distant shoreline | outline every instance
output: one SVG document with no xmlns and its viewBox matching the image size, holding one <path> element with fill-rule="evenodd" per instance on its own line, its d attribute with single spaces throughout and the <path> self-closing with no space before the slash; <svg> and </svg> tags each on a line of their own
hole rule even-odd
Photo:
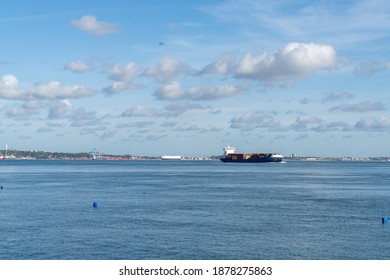
<svg viewBox="0 0 390 280">
<path fill-rule="evenodd" d="M 8 150 L 7 152 L 4 150 L 0 150 L 0 159 L 5 160 L 109 160 L 122 161 L 145 160 L 162 160 L 162 156 L 150 156 L 128 155 L 120 155 L 102 154 L 94 152 L 69 153 L 59 152 L 35 151 L 30 151 Z M 292 157 L 285 157 L 283 161 L 377 161 L 390 162 L 390 156 L 376 157 L 321 157 L 313 156 L 299 157 L 296 156 Z M 183 156 L 181 160 L 219 160 L 223 155 L 218 156 L 200 157 L 187 157 Z"/>
</svg>

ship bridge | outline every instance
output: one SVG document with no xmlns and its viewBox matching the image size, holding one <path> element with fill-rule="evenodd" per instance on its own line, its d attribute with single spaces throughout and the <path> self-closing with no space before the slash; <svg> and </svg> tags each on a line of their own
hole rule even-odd
<svg viewBox="0 0 390 280">
<path fill-rule="evenodd" d="M 235 148 L 228 145 L 222 150 L 224 150 L 224 154 L 225 158 L 228 154 L 234 154 L 235 152 Z"/>
</svg>

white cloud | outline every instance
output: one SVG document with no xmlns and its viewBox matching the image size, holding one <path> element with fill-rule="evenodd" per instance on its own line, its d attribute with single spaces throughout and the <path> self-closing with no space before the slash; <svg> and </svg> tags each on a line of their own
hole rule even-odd
<svg viewBox="0 0 390 280">
<path fill-rule="evenodd" d="M 190 103 L 186 102 L 178 102 L 166 106 L 165 109 L 166 111 L 160 115 L 163 115 L 167 117 L 176 117 L 183 114 L 188 111 L 191 110 L 202 110 L 207 109 L 210 107 L 206 107 L 199 104 Z"/>
<path fill-rule="evenodd" d="M 182 132 L 191 131 L 197 131 L 202 130 L 196 125 L 187 125 L 189 126 L 177 127 L 172 130 L 174 131 L 178 131 Z"/>
<path fill-rule="evenodd" d="M 348 92 L 334 91 L 333 92 L 327 93 L 325 98 L 322 101 L 323 103 L 328 102 L 332 102 L 340 100 L 346 98 L 352 98 L 353 96 L 352 94 Z"/>
<path fill-rule="evenodd" d="M 332 46 L 328 45 L 298 43 L 290 43 L 282 49 L 270 54 L 266 53 L 256 57 L 249 53 L 245 55 L 243 59 L 239 63 L 235 70 L 236 77 L 265 81 L 270 82 L 288 80 L 292 78 L 306 77 L 319 70 L 330 69 L 336 66 L 337 60 L 337 56 L 335 51 Z"/>
<path fill-rule="evenodd" d="M 75 60 L 77 61 L 73 61 L 65 65 L 64 68 L 73 72 L 80 73 L 89 72 L 93 70 L 92 66 L 87 62 L 79 60 Z"/>
<path fill-rule="evenodd" d="M 357 122 L 354 127 L 358 130 L 369 131 L 377 131 L 390 130 L 390 119 L 385 117 L 381 117 L 383 118 L 377 119 L 375 118 L 363 119 Z"/>
<path fill-rule="evenodd" d="M 185 94 L 185 92 L 181 87 L 181 85 L 177 82 L 172 82 L 170 83 L 165 85 L 161 87 L 155 91 L 155 95 L 158 99 L 165 100 L 175 100 L 182 99 Z"/>
<path fill-rule="evenodd" d="M 161 87 L 155 91 L 155 95 L 157 99 L 164 100 L 175 100 L 186 99 L 198 101 L 203 100 L 211 100 L 227 98 L 235 96 L 239 94 L 239 93 L 248 89 L 248 85 L 226 85 L 213 87 L 209 86 L 193 87 L 187 90 L 182 89 L 180 84 L 177 82 L 172 82 Z"/>
<path fill-rule="evenodd" d="M 187 97 L 192 100 L 212 100 L 226 98 L 235 96 L 239 94 L 241 90 L 246 90 L 247 88 L 243 86 L 225 85 L 222 86 L 212 87 L 207 86 L 190 88 L 186 93 L 186 97 Z"/>
<path fill-rule="evenodd" d="M 109 78 L 114 81 L 122 82 L 127 81 L 131 79 L 135 76 L 138 71 L 138 67 L 135 63 L 131 62 L 130 62 L 123 66 L 119 64 L 115 64 L 109 71 Z"/>
<path fill-rule="evenodd" d="M 109 23 L 101 21 L 97 21 L 96 16 L 86 15 L 77 20 L 72 20 L 71 23 L 72 25 L 80 30 L 84 31 L 91 34 L 100 36 L 109 34 L 114 33 L 118 31 L 118 27 L 114 24 Z"/>
<path fill-rule="evenodd" d="M 20 119 L 26 119 L 32 115 L 33 115 L 39 114 L 39 109 L 43 107 L 44 105 L 34 101 L 30 101 L 28 102 L 24 102 L 22 105 L 18 104 L 14 104 L 6 113 L 8 117 L 10 117 Z"/>
<path fill-rule="evenodd" d="M 323 121 L 319 118 L 314 116 L 301 114 L 301 115 L 298 116 L 296 120 L 297 123 L 303 123 L 307 124 L 312 123 L 319 123 Z"/>
<path fill-rule="evenodd" d="M 50 105 L 49 113 L 48 115 L 49 119 L 54 119 L 65 118 L 70 116 L 72 111 L 72 105 L 70 101 L 65 99 L 66 100 L 60 100 Z"/>
<path fill-rule="evenodd" d="M 103 88 L 102 91 L 108 95 L 113 95 L 126 90 L 131 89 L 136 89 L 144 86 L 132 80 L 138 72 L 138 67 L 134 62 L 130 62 L 123 66 L 119 64 L 114 64 L 108 72 L 109 76 L 109 80 L 110 79 L 114 81 L 108 86 Z"/>
<path fill-rule="evenodd" d="M 197 75 L 214 74 L 224 75 L 229 74 L 233 71 L 235 63 L 235 59 L 233 56 L 227 55 L 208 65 L 203 68 Z"/>
<path fill-rule="evenodd" d="M 281 130 L 282 128 L 281 123 L 271 115 L 260 112 L 248 112 L 244 113 L 241 113 L 235 116 L 231 121 L 230 127 L 236 129 L 244 130 L 248 131 L 257 128 L 266 128 L 274 130 Z"/>
<path fill-rule="evenodd" d="M 163 58 L 157 65 L 149 67 L 144 73 L 144 75 L 154 77 L 158 82 L 162 83 L 171 82 L 174 78 L 178 76 L 178 75 L 189 74 L 194 72 L 190 67 L 182 63 L 180 60 L 172 58 Z"/>
<path fill-rule="evenodd" d="M 18 79 L 13 75 L 9 74 L 7 75 L 3 75 L 0 79 L 0 98 L 9 99 L 19 99 L 22 95 L 22 93 L 19 88 L 19 84 Z"/>
<path fill-rule="evenodd" d="M 337 110 L 341 111 L 358 112 L 360 113 L 372 111 L 380 111 L 385 110 L 385 106 L 382 103 L 378 102 L 373 103 L 371 102 L 365 101 L 367 102 L 363 102 L 351 104 L 342 104 L 331 108 L 330 111 L 337 111 Z"/>
<path fill-rule="evenodd" d="M 339 131 L 351 131 L 351 125 L 347 123 L 342 121 L 337 121 L 339 122 L 335 122 L 325 123 L 323 122 L 318 124 L 318 126 L 316 127 L 311 128 L 312 131 L 320 132 Z"/>
<path fill-rule="evenodd" d="M 295 122 L 291 125 L 288 127 L 296 131 L 306 131 L 312 129 L 313 124 L 316 125 L 322 122 L 322 119 L 319 118 L 314 116 L 304 114 L 300 114 L 297 118 Z"/>
<path fill-rule="evenodd" d="M 47 83 L 43 84 L 37 84 L 33 86 L 22 88 L 19 85 L 18 79 L 13 75 L 4 75 L 0 80 L 0 98 L 18 100 L 50 99 L 77 98 L 85 97 L 95 95 L 96 91 L 90 88 L 80 85 L 74 85 L 66 86 L 57 81 L 51 81 Z"/>
<path fill-rule="evenodd" d="M 126 90 L 130 89 L 134 89 L 141 88 L 142 86 L 142 85 L 132 81 L 128 82 L 120 82 L 114 81 L 112 84 L 107 87 L 105 87 L 101 90 L 108 95 L 113 95 Z"/>
<path fill-rule="evenodd" d="M 148 108 L 140 105 L 137 105 L 127 110 L 122 113 L 122 117 L 151 117 L 156 116 L 157 112 L 157 110 L 152 108 Z"/>
<path fill-rule="evenodd" d="M 101 119 L 97 116 L 97 112 L 95 111 L 88 111 L 84 108 L 79 108 L 75 110 L 72 110 L 72 112 L 69 119 L 72 121 L 71 124 L 72 127 L 81 127 L 92 126 L 101 125 Z"/>
<path fill-rule="evenodd" d="M 67 86 L 61 85 L 61 83 L 57 81 L 51 81 L 45 84 L 39 84 L 32 87 L 28 90 L 28 94 L 34 97 L 47 99 L 66 98 L 78 98 L 83 97 L 95 95 L 95 91 L 87 87 L 81 85 L 77 85 Z"/>
<path fill-rule="evenodd" d="M 163 110 L 159 110 L 154 108 L 150 108 L 139 105 L 133 107 L 124 111 L 121 115 L 123 117 L 164 117 L 168 118 L 173 117 L 177 117 L 183 114 L 188 111 L 193 110 L 202 110 L 210 108 L 203 105 L 185 102 L 177 102 L 172 104 L 167 105 Z"/>
</svg>

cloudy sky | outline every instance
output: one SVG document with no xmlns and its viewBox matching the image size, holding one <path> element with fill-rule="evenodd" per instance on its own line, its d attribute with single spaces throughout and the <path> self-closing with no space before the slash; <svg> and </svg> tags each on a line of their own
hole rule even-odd
<svg viewBox="0 0 390 280">
<path fill-rule="evenodd" d="M 313 1 L 297 0 L 266 1 L 260 0 L 126 1 L 116 0 L 74 1 L 31 1 L 13 0 L 0 8 L 0 148 L 8 144 L 11 149 L 75 152 L 89 151 L 95 148 L 105 153 L 147 155 L 179 154 L 185 156 L 219 155 L 226 144 L 234 145 L 239 152 L 279 152 L 285 155 L 293 153 L 304 156 L 390 156 L 390 2 L 386 0 Z"/>
</svg>

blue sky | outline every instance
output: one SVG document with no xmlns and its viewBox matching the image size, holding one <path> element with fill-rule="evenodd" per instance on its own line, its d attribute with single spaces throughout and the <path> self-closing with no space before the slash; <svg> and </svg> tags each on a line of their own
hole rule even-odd
<svg viewBox="0 0 390 280">
<path fill-rule="evenodd" d="M 75 152 L 89 151 L 95 148 L 105 153 L 147 155 L 179 154 L 185 156 L 219 155 L 226 144 L 234 145 L 239 152 L 279 152 L 285 155 L 293 153 L 304 156 L 389 156 L 390 124 L 390 2 L 383 0 L 359 1 L 272 1 L 250 0 L 220 1 L 25 1 L 16 0 L 1 6 L 0 15 L 0 32 L 2 39 L 0 51 L 0 145 L 15 149 Z"/>
</svg>

